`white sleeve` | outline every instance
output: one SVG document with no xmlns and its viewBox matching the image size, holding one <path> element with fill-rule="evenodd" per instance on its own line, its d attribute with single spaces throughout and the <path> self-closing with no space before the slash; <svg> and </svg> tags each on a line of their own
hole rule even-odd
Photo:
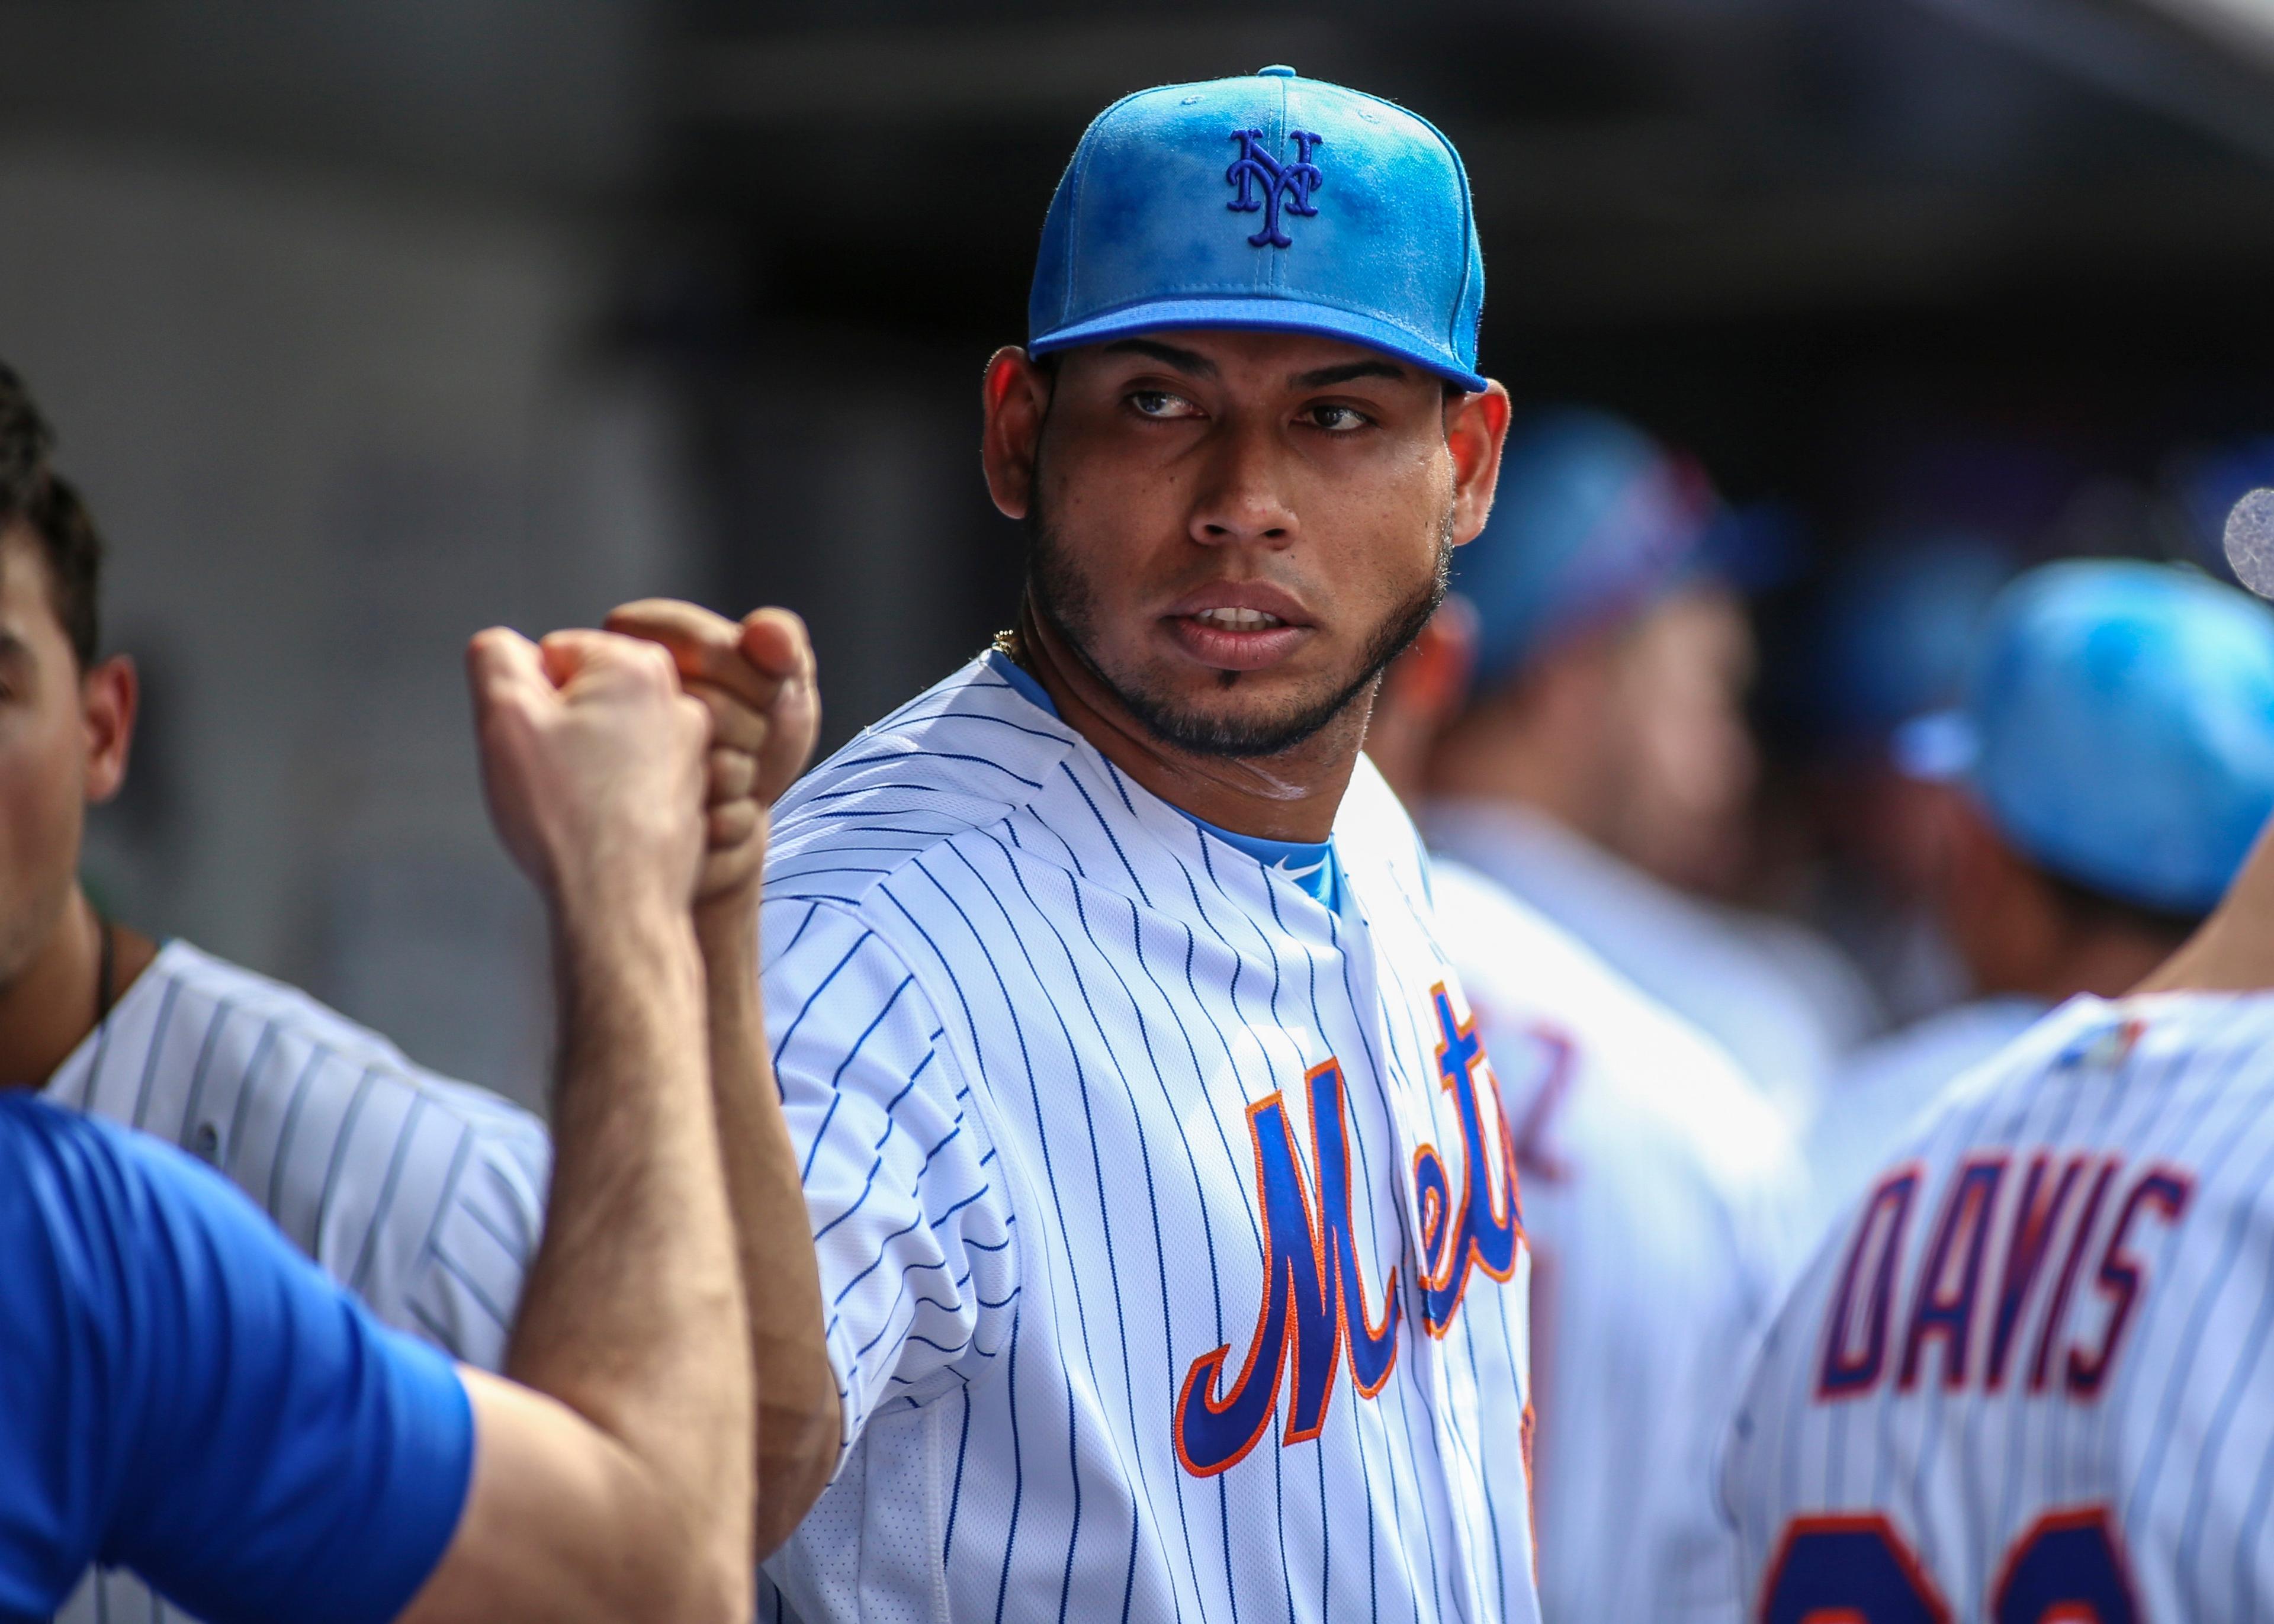
<svg viewBox="0 0 2274 1624">
<path fill-rule="evenodd" d="M 472 1365 L 492 1371 L 501 1370 L 521 1292 L 541 1240 L 551 1163 L 551 1144 L 543 1126 L 522 1112 L 469 1113 L 425 1244 L 402 1295 L 400 1313 L 383 1316 Z"/>
<path fill-rule="evenodd" d="M 828 1348 L 844 1409 L 844 1446 L 848 1449 L 871 1416 L 891 1404 L 921 1405 L 968 1380 L 1005 1350 L 1018 1296 L 1014 1216 L 1003 1174 L 937 1012 L 895 949 L 851 914 L 826 903 L 789 898 L 764 905 L 762 937 L 772 957 L 762 975 L 769 1037 L 818 1257 Z"/>
</svg>

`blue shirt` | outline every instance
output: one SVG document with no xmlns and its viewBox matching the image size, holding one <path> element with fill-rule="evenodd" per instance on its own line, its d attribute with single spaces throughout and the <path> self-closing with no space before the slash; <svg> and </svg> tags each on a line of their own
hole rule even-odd
<svg viewBox="0 0 2274 1624">
<path fill-rule="evenodd" d="M 1313 843 L 1282 841 L 1225 830 L 1168 802 L 1175 810 L 1201 830 L 1257 860 L 1265 868 L 1285 875 L 1331 911 L 1337 908 L 1340 893 L 1339 871 L 1331 841 Z M 1058 712 L 1047 692 L 1032 674 L 997 650 L 988 652 L 988 663 L 1028 700 L 1056 717 Z"/>
<path fill-rule="evenodd" d="M 0 1620 L 47 1619 L 92 1561 L 132 1568 L 169 1598 L 207 1620 L 387 1620 L 401 1612 L 440 1559 L 463 1510 L 472 1464 L 473 1420 L 463 1384 L 444 1357 L 382 1327 L 296 1252 L 231 1184 L 171 1147 L 21 1094 L 0 1097 Z"/>
</svg>

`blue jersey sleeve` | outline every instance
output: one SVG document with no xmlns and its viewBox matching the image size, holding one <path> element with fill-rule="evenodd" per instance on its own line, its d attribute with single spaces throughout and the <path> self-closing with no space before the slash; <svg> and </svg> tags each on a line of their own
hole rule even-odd
<svg viewBox="0 0 2274 1624">
<path fill-rule="evenodd" d="M 91 1561 L 130 1568 L 187 1609 L 211 1620 L 299 1618 L 381 1621 L 399 1613 L 440 1560 L 462 1512 L 472 1464 L 473 1422 L 463 1387 L 444 1357 L 380 1326 L 294 1250 L 237 1190 L 206 1167 L 156 1141 L 27 1099 L 0 1099 L 0 1617 L 46 1617 Z"/>
</svg>

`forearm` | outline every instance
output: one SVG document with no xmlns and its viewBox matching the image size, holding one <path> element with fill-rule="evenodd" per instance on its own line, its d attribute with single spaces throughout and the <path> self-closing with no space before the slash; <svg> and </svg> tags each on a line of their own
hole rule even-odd
<svg viewBox="0 0 2274 1624">
<path fill-rule="evenodd" d="M 840 1444 L 840 1405 L 825 1343 L 820 1280 L 798 1164 L 770 1058 L 764 1025 L 754 905 L 746 901 L 697 911 L 697 928 L 705 966 L 711 1075 L 745 1293 L 750 1304 L 749 1342 L 757 1389 L 757 1548 L 763 1559 L 788 1538 L 828 1481 Z"/>
<path fill-rule="evenodd" d="M 546 1233 L 528 1280 L 507 1361 L 510 1376 L 568 1406 L 621 1447 L 629 1466 L 627 1512 L 655 1525 L 662 1544 L 703 1564 L 732 1560 L 748 1571 L 749 1477 L 736 1447 L 752 1413 L 751 1373 L 742 1354 L 745 1317 L 703 1042 L 704 995 L 700 959 L 686 914 L 657 902 L 623 899 L 559 908 L 554 946 L 561 1014 L 554 1159 Z"/>
</svg>

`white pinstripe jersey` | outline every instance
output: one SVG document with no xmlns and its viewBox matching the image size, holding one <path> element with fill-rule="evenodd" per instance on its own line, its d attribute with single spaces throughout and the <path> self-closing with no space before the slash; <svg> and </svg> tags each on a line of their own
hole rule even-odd
<svg viewBox="0 0 2274 1624">
<path fill-rule="evenodd" d="M 167 944 L 92 1035 L 59 1067 L 43 1093 L 52 1101 L 153 1132 L 216 1166 L 268 1213 L 288 1237 L 390 1323 L 484 1369 L 501 1364 L 508 1325 L 539 1237 L 550 1162 L 549 1139 L 536 1118 L 493 1094 L 423 1071 L 385 1041 L 297 991 L 175 941 Z M 125 1571 L 92 1571 L 57 1618 L 73 1624 L 147 1624 L 184 1620 Z"/>
<path fill-rule="evenodd" d="M 2244 1620 L 2274 1613 L 2274 995 L 2165 994 L 2117 1002 L 2074 998 L 1960 1083 L 1830 1236 L 1775 1322 L 1731 1437 L 1723 1492 L 1738 1528 L 1753 1616 L 1768 1619 L 2058 1620 Z"/>
<path fill-rule="evenodd" d="M 1531 1295 L 1542 1614 L 1554 1624 L 1656 1624 L 1736 1618 L 1736 1568 L 1720 1511 L 1713 1471 L 1733 1395 L 1785 1282 L 1798 1213 L 1799 1176 L 1784 1122 L 1712 1041 L 1650 1000 L 1577 942 L 1473 869 L 1438 856 L 1432 875 L 1440 937 L 1465 984 L 1501 1082 L 1524 1187 L 1525 1225 L 1533 1252 Z"/>
<path fill-rule="evenodd" d="M 827 1620 L 1534 1620 L 1527 1507 L 1525 1277 L 1509 1143 L 1462 998 L 1427 928 L 1423 863 L 1410 823 L 1364 762 L 1337 817 L 1339 912 L 1145 793 L 1015 685 L 989 655 L 869 730 L 795 788 L 777 814 L 764 914 L 767 1018 L 820 1258 L 830 1352 L 844 1396 L 847 1442 L 836 1478 L 770 1573 L 760 1616 Z"/>
<path fill-rule="evenodd" d="M 1944 1009 L 1850 1051 L 1825 1091 L 1821 1106 L 1803 1133 L 1802 1154 L 1809 1179 L 1807 1233 L 1811 1244 L 1862 1192 L 1946 1086 L 1996 1055 L 2049 1012 L 2052 1006 L 2043 1000 L 2018 996 L 1992 996 Z"/>
</svg>

